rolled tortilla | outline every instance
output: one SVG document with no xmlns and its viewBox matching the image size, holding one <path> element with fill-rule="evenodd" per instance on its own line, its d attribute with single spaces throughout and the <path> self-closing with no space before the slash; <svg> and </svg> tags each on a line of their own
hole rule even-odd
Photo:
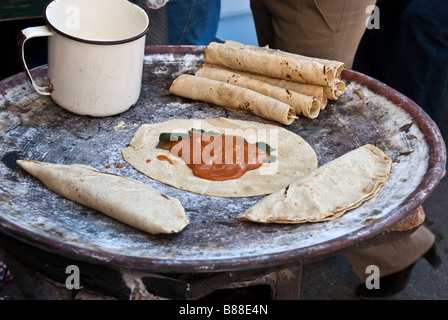
<svg viewBox="0 0 448 320">
<path fill-rule="evenodd" d="M 300 93 L 309 96 L 313 97 L 321 102 L 321 110 L 325 109 L 328 100 L 324 92 L 324 86 L 311 84 L 303 83 L 292 81 L 269 77 L 251 72 L 237 71 L 242 75 L 262 81 L 272 85 Z M 213 68 L 231 71 L 233 70 L 222 66 L 205 63 L 201 68 Z"/>
<path fill-rule="evenodd" d="M 313 119 L 317 117 L 321 109 L 321 102 L 312 96 L 305 95 L 294 91 L 276 86 L 235 71 L 228 70 L 210 67 L 202 67 L 194 75 L 206 78 L 228 83 L 253 90 L 262 94 L 273 98 L 283 102 L 293 107 L 296 113 Z"/>
<path fill-rule="evenodd" d="M 177 233 L 184 229 L 189 222 L 183 207 L 178 199 L 165 196 L 150 186 L 139 181 L 116 175 L 102 172 L 90 166 L 80 164 L 66 165 L 41 162 L 29 160 L 17 160 L 18 165 L 37 178 L 50 190 L 70 200 L 94 209 L 119 221 L 136 228 L 153 234 L 164 233 Z"/>
<path fill-rule="evenodd" d="M 271 49 L 268 46 L 264 47 L 254 47 L 255 50 L 269 50 L 275 51 L 278 55 L 294 59 L 305 60 L 311 61 L 325 65 L 325 67 L 332 70 L 334 74 L 335 79 L 340 76 L 344 68 L 344 63 L 339 61 L 319 58 L 306 56 L 301 55 L 280 50 Z M 241 46 L 241 45 L 248 46 L 232 40 L 226 40 L 225 43 L 226 45 Z"/>
<path fill-rule="evenodd" d="M 321 104 L 320 109 L 324 110 L 327 105 L 328 101 L 327 97 L 324 91 L 324 87 L 316 84 L 304 83 L 293 81 L 286 80 L 264 76 L 256 73 L 243 71 L 237 71 L 242 75 L 256 79 L 278 87 L 286 89 L 300 93 L 309 96 L 313 97 L 318 100 L 319 100 Z M 231 71 L 231 69 L 221 66 L 211 64 L 207 63 L 204 63 L 201 68 L 213 68 Z"/>
<path fill-rule="evenodd" d="M 287 125 L 291 124 L 296 117 L 296 112 L 292 107 L 285 103 L 252 90 L 223 82 L 196 76 L 184 74 L 175 79 L 169 89 L 169 93 L 191 99 L 211 103 L 226 108 L 234 110 L 238 110 L 251 113 L 255 115 Z"/>
<path fill-rule="evenodd" d="M 237 217 L 240 221 L 250 221 L 264 223 L 301 223 L 333 220 L 341 216 L 349 210 L 356 208 L 376 194 L 388 179 L 392 161 L 379 149 L 371 145 L 367 144 L 352 151 L 322 166 L 278 191 L 266 197 Z"/>
<path fill-rule="evenodd" d="M 327 86 L 324 87 L 324 92 L 327 98 L 331 100 L 337 100 L 342 94 L 345 90 L 346 87 L 344 81 L 340 79 L 335 79 L 331 85 Z"/>
<path fill-rule="evenodd" d="M 234 70 L 247 71 L 271 77 L 326 86 L 330 85 L 343 68 L 343 63 L 328 60 L 311 58 L 295 54 L 288 53 L 264 47 L 251 46 L 232 41 L 227 41 L 223 43 L 212 42 L 206 47 L 204 55 L 204 62 L 223 66 Z"/>
</svg>

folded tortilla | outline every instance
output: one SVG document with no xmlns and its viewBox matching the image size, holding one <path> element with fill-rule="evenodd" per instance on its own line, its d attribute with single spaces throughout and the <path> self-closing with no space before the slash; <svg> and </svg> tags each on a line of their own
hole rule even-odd
<svg viewBox="0 0 448 320">
<path fill-rule="evenodd" d="M 223 43 L 212 42 L 206 47 L 204 55 L 204 62 L 223 66 L 234 70 L 247 71 L 271 77 L 300 82 L 327 86 L 331 84 L 337 76 L 341 73 L 344 66 L 342 62 L 313 58 L 272 49 L 265 47 L 250 46 L 233 41 L 227 41 Z"/>
<path fill-rule="evenodd" d="M 342 94 L 345 90 L 346 86 L 344 81 L 340 79 L 335 79 L 331 85 L 327 86 L 324 87 L 324 92 L 327 98 L 331 100 L 337 100 Z"/>
<path fill-rule="evenodd" d="M 246 88 L 223 82 L 202 77 L 184 74 L 174 80 L 169 89 L 170 93 L 178 96 L 210 103 L 229 109 L 243 111 L 271 120 L 287 125 L 291 124 L 296 117 L 296 112 L 291 106 L 283 102 Z"/>
<path fill-rule="evenodd" d="M 216 118 L 212 119 L 176 119 L 154 124 L 143 124 L 135 133 L 130 142 L 130 146 L 121 150 L 124 160 L 140 172 L 153 179 L 179 189 L 208 196 L 227 197 L 248 197 L 269 194 L 276 191 L 317 168 L 317 157 L 311 146 L 300 136 L 288 130 L 278 126 L 251 121 L 247 121 L 223 118 Z M 159 142 L 159 137 L 161 133 L 186 132 L 192 129 L 201 130 L 214 133 L 242 136 L 250 143 L 268 144 L 271 149 L 270 155 L 276 158 L 272 162 L 263 164 L 259 169 L 249 171 L 239 178 L 225 181 L 214 181 L 200 178 L 194 175 L 181 157 L 174 156 L 170 151 L 156 148 Z M 171 162 L 158 160 L 159 155 L 165 156 L 172 160 Z"/>
<path fill-rule="evenodd" d="M 153 234 L 164 233 L 178 233 L 190 223 L 179 200 L 162 194 L 150 186 L 139 181 L 116 175 L 102 172 L 90 166 L 80 164 L 66 165 L 41 162 L 29 160 L 17 160 L 18 165 L 37 178 L 50 190 L 70 200 L 94 209 L 119 221 L 136 228 Z"/>
<path fill-rule="evenodd" d="M 203 67 L 198 70 L 195 75 L 198 76 L 231 84 L 250 89 L 283 102 L 293 107 L 296 113 L 312 119 L 316 118 L 318 116 L 321 109 L 321 102 L 312 96 L 301 94 L 301 93 L 270 84 L 260 79 L 258 79 L 243 74 L 243 72 L 233 71 L 228 69 L 203 66 Z"/>
<path fill-rule="evenodd" d="M 250 221 L 262 223 L 299 223 L 325 221 L 336 219 L 348 211 L 359 206 L 365 201 L 373 197 L 387 181 L 391 167 L 392 160 L 379 149 L 371 145 L 367 144 L 352 151 L 318 168 L 309 174 L 299 179 L 276 192 L 266 197 L 237 217 L 240 221 Z"/>
</svg>

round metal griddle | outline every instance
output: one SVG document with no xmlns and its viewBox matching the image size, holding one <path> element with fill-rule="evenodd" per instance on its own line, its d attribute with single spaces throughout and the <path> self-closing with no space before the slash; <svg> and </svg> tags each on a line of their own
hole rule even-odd
<svg viewBox="0 0 448 320">
<path fill-rule="evenodd" d="M 146 48 L 142 93 L 138 103 L 125 113 L 113 117 L 99 118 L 75 115 L 60 108 L 48 97 L 43 97 L 34 92 L 24 74 L 19 74 L 0 82 L 0 159 L 0 222 L 1 232 L 32 245 L 60 255 L 100 264 L 142 269 L 157 272 L 199 272 L 240 270 L 273 266 L 295 261 L 304 261 L 338 251 L 380 234 L 416 209 L 431 193 L 445 173 L 446 152 L 444 142 L 434 122 L 412 101 L 378 81 L 350 70 L 344 70 L 342 76 L 348 88 L 338 101 L 332 102 L 313 120 L 301 117 L 286 128 L 303 137 L 314 149 L 321 165 L 367 143 L 377 146 L 393 159 L 391 174 L 387 182 L 375 197 L 334 221 L 293 225 L 267 225 L 236 221 L 237 215 L 256 203 L 263 197 L 239 198 L 217 198 L 185 192 L 152 180 L 138 172 L 122 160 L 120 150 L 127 146 L 137 127 L 143 124 L 160 122 L 175 118 L 185 119 L 225 117 L 276 124 L 252 115 L 228 111 L 220 107 L 171 95 L 167 91 L 173 79 L 184 73 L 194 73 L 202 63 L 204 47 L 188 46 L 159 46 Z M 46 189 L 41 182 L 14 164 L 18 158 L 65 164 L 84 163 L 104 171 L 137 179 L 151 185 L 164 194 L 178 198 L 185 208 L 191 223 L 181 232 L 173 235 L 150 235 L 118 222 L 105 215 L 63 198 Z M 46 83 L 46 66 L 32 70 L 38 82 Z M 112 129 L 123 120 L 125 130 L 117 131 Z"/>
</svg>

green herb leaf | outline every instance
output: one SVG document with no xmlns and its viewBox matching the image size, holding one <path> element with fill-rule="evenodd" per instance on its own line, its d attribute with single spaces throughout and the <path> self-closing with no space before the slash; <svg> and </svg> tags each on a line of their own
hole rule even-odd
<svg viewBox="0 0 448 320">
<path fill-rule="evenodd" d="M 156 147 L 156 148 L 161 149 L 163 148 L 161 146 L 163 142 L 164 143 L 172 141 L 178 141 L 184 139 L 189 139 L 189 134 L 187 133 L 161 133 L 159 136 L 159 141 Z"/>
<path fill-rule="evenodd" d="M 201 132 L 202 134 L 211 135 L 220 135 L 220 133 L 217 133 L 213 131 L 206 131 L 202 129 L 198 129 L 192 128 L 191 131 Z"/>
<path fill-rule="evenodd" d="M 265 152 L 270 156 L 269 159 L 266 160 L 265 163 L 269 163 L 274 162 L 277 160 L 277 157 L 273 155 L 271 155 L 271 152 L 275 151 L 275 149 L 271 147 L 270 146 L 270 145 L 264 142 L 257 142 L 251 145 L 254 145 L 261 150 Z"/>
</svg>

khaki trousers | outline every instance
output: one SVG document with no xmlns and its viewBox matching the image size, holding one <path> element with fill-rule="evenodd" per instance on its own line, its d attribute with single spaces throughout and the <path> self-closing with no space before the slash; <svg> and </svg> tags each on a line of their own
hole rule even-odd
<svg viewBox="0 0 448 320">
<path fill-rule="evenodd" d="M 351 68 L 359 42 L 366 29 L 367 20 L 370 15 L 371 10 L 367 13 L 367 6 L 376 4 L 376 0 L 250 0 L 251 8 L 255 24 L 259 45 L 264 46 L 269 45 L 269 47 L 303 55 L 340 61 L 344 63 L 346 68 Z"/>
<path fill-rule="evenodd" d="M 397 240 L 379 245 L 345 254 L 355 273 L 361 282 L 365 282 L 370 273 L 366 273 L 366 268 L 370 265 L 378 266 L 381 277 L 403 270 L 418 260 L 425 252 L 431 248 L 435 240 L 435 236 L 430 230 L 421 225 L 417 230 L 408 236 Z"/>
</svg>

